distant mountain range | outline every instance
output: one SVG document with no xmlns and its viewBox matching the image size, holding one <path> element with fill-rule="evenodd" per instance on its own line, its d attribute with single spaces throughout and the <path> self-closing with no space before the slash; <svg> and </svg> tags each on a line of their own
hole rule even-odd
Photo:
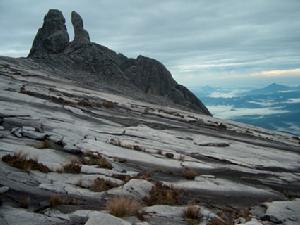
<svg viewBox="0 0 300 225">
<path fill-rule="evenodd" d="M 215 117 L 229 119 L 254 125 L 274 130 L 287 132 L 300 135 L 300 86 L 296 86 L 294 87 L 273 83 L 263 88 L 257 89 L 246 88 L 242 89 L 225 88 L 206 86 L 193 89 L 194 93 L 201 99 Z"/>
</svg>

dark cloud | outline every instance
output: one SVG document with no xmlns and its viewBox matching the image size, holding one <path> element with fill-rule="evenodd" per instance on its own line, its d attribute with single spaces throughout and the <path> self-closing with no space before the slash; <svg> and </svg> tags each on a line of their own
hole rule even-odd
<svg viewBox="0 0 300 225">
<path fill-rule="evenodd" d="M 77 10 L 83 17 L 86 29 L 89 31 L 92 41 L 102 44 L 131 57 L 141 54 L 156 58 L 164 63 L 171 71 L 177 80 L 188 85 L 199 85 L 227 79 L 231 81 L 237 77 L 248 79 L 250 74 L 268 70 L 300 68 L 300 0 L 294 0 L 285 1 L 279 0 L 254 0 L 250 1 L 230 0 L 203 1 L 197 0 L 154 0 L 150 1 L 142 0 L 78 0 L 74 1 L 64 0 L 38 1 L 32 0 L 0 0 L 0 55 L 24 56 L 28 53 L 37 30 L 41 25 L 43 17 L 49 8 L 57 8 L 62 10 L 67 20 L 68 29 L 71 36 L 73 31 L 70 22 L 70 11 Z"/>
</svg>

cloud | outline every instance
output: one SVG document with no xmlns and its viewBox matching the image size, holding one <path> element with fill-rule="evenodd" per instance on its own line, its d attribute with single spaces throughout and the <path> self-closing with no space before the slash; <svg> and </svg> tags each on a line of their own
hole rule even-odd
<svg viewBox="0 0 300 225">
<path fill-rule="evenodd" d="M 234 119 L 238 117 L 245 116 L 263 116 L 276 114 L 289 113 L 289 111 L 274 107 L 256 108 L 236 108 L 230 105 L 217 105 L 215 106 L 207 106 L 209 110 L 214 116 L 218 118 L 229 119 Z"/>
<path fill-rule="evenodd" d="M 235 91 L 225 92 L 221 92 L 215 91 L 217 92 L 212 92 L 209 96 L 209 97 L 214 98 L 223 98 L 227 99 L 228 98 L 232 98 L 236 96 L 240 93 L 242 93 L 238 90 L 233 90 Z"/>
<path fill-rule="evenodd" d="M 293 99 L 287 99 L 289 100 L 285 103 L 292 104 L 300 104 L 300 98 L 291 98 Z"/>
<path fill-rule="evenodd" d="M 73 31 L 70 21 L 70 11 L 75 10 L 81 14 L 84 20 L 85 27 L 89 32 L 92 41 L 99 43 L 131 57 L 141 54 L 155 58 L 163 62 L 172 73 L 176 80 L 186 85 L 200 85 L 222 81 L 225 85 L 231 83 L 236 76 L 244 82 L 250 77 L 257 80 L 264 76 L 253 77 L 250 75 L 261 71 L 284 70 L 300 68 L 300 0 L 294 0 L 285 1 L 279 0 L 260 0 L 244 1 L 236 0 L 218 1 L 205 0 L 193 1 L 171 0 L 155 0 L 149 1 L 133 0 L 129 1 L 119 0 L 78 0 L 74 1 L 64 0 L 38 1 L 32 0 L 0 0 L 0 54 L 6 54 L 12 56 L 26 56 L 29 51 L 34 37 L 42 22 L 42 18 L 49 8 L 60 8 L 66 17 L 68 30 L 72 38 Z"/>
<path fill-rule="evenodd" d="M 300 78 L 300 68 L 296 68 L 294 69 L 278 70 L 274 70 L 262 71 L 258 73 L 252 74 L 252 76 L 262 76 L 269 77 L 286 76 L 299 76 Z"/>
</svg>

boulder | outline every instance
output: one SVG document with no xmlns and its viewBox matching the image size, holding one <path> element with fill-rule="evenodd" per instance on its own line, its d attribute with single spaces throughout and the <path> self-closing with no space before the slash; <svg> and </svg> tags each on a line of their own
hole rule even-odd
<svg viewBox="0 0 300 225">
<path fill-rule="evenodd" d="M 132 224 L 128 222 L 119 218 L 113 216 L 109 214 L 101 212 L 93 212 L 89 214 L 89 218 L 85 225 L 129 225 Z"/>
<path fill-rule="evenodd" d="M 150 182 L 146 180 L 140 179 L 131 179 L 130 181 L 125 184 L 121 187 L 108 191 L 109 194 L 118 195 L 125 195 L 130 196 L 137 199 L 142 199 L 150 195 L 149 194 L 149 193 L 153 186 L 154 185 Z"/>
</svg>

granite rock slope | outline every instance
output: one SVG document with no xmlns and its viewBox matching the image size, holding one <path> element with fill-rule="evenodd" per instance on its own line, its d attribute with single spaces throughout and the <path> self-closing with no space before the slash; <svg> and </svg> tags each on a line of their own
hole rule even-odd
<svg viewBox="0 0 300 225">
<path fill-rule="evenodd" d="M 278 133 L 247 125 L 218 119 L 206 115 L 131 99 L 126 96 L 109 93 L 80 86 L 75 82 L 41 70 L 39 64 L 32 60 L 0 57 L 0 197 L 2 204 L 0 208 L 0 223 L 5 225 L 64 224 L 74 225 L 83 224 L 148 224 L 152 225 L 167 224 L 177 225 L 190 224 L 270 224 L 299 224 L 300 192 L 300 153 L 299 137 Z M 138 212 L 117 219 L 107 208 L 108 202 L 121 196 L 138 202 Z M 197 213 L 193 221 L 185 216 L 189 206 Z"/>
</svg>

